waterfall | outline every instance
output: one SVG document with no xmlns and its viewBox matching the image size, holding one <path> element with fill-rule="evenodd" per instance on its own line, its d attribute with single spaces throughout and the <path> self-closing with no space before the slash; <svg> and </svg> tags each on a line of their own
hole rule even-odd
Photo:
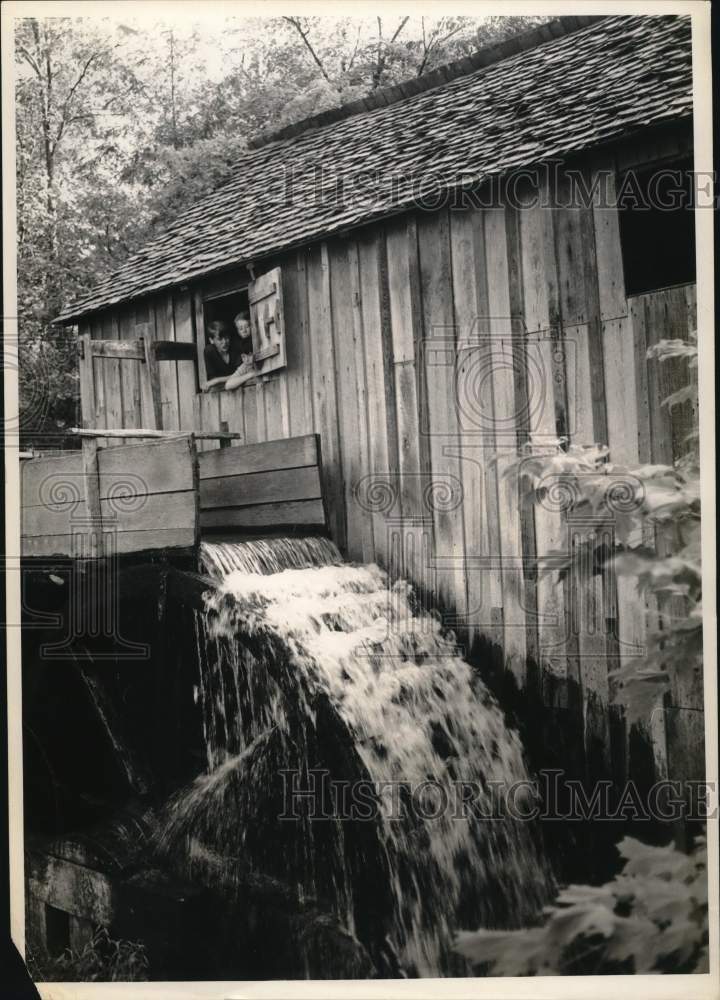
<svg viewBox="0 0 720 1000">
<path fill-rule="evenodd" d="M 391 584 L 377 565 L 348 565 L 328 539 L 282 539 L 202 545 L 202 566 L 219 581 L 197 621 L 198 684 L 195 693 L 206 746 L 207 772 L 174 799 L 167 810 L 160 848 L 185 858 L 185 874 L 231 890 L 239 876 L 258 872 L 292 886 L 298 897 L 321 899 L 366 949 L 383 975 L 395 960 L 402 974 L 426 976 L 471 974 L 451 948 L 458 928 L 519 926 L 533 919 L 550 896 L 551 878 L 541 859 L 530 824 L 501 813 L 503 788 L 528 779 L 519 737 L 506 723 L 501 709 L 435 617 L 415 609 L 408 583 Z"/>
</svg>

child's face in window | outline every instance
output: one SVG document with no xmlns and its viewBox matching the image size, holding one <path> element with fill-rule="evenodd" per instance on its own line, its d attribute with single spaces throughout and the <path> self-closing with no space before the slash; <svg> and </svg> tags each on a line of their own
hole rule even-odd
<svg viewBox="0 0 720 1000">
<path fill-rule="evenodd" d="M 236 330 L 240 338 L 249 338 L 251 335 L 251 330 L 249 320 L 247 317 L 239 316 L 234 320 Z"/>
<path fill-rule="evenodd" d="M 213 343 L 218 351 L 225 353 L 229 350 L 230 340 L 229 332 L 225 329 L 221 329 L 212 333 L 210 337 L 211 342 Z"/>
</svg>

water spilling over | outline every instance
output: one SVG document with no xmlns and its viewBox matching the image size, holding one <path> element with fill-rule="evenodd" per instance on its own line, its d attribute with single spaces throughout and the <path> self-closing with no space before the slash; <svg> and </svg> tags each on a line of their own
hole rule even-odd
<svg viewBox="0 0 720 1000">
<path fill-rule="evenodd" d="M 219 582 L 197 624 L 199 679 L 195 697 L 202 717 L 208 771 L 170 804 L 160 844 L 166 854 L 184 857 L 184 873 L 232 892 L 249 873 L 258 872 L 292 886 L 298 898 L 320 899 L 367 950 L 380 973 L 429 976 L 470 974 L 451 947 L 454 931 L 471 926 L 518 926 L 532 919 L 549 896 L 550 882 L 527 823 L 497 816 L 502 788 L 528 779 L 520 742 L 486 687 L 461 657 L 435 617 L 413 610 L 411 589 L 402 581 L 391 586 L 379 567 L 344 564 L 334 544 L 324 539 L 279 539 L 240 543 L 203 544 L 202 564 Z"/>
</svg>

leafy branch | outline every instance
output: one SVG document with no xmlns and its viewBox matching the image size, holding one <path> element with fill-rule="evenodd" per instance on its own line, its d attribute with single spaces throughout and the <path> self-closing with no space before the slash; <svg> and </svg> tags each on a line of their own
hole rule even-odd
<svg viewBox="0 0 720 1000">
<path fill-rule="evenodd" d="M 646 634 L 646 655 L 640 660 L 631 660 L 610 674 L 614 699 L 621 698 L 630 722 L 646 718 L 674 679 L 692 683 L 702 670 L 702 612 L 700 468 L 695 448 L 672 464 L 613 464 L 607 445 L 569 446 L 559 441 L 542 452 L 520 456 L 503 470 L 504 477 L 515 477 L 519 491 L 537 504 L 563 514 L 568 520 L 598 527 L 611 526 L 614 546 L 609 550 L 600 530 L 583 530 L 580 540 L 573 548 L 546 553 L 539 574 L 557 573 L 558 584 L 571 575 L 610 572 L 633 579 L 641 596 L 655 600 L 661 613 Z M 688 341 L 664 339 L 648 350 L 648 357 L 662 362 L 687 358 L 691 374 L 697 371 L 697 335 L 693 333 Z M 697 383 L 695 379 L 662 402 L 670 408 L 688 400 L 697 401 Z M 697 431 L 687 436 L 690 443 L 697 439 Z"/>
<path fill-rule="evenodd" d="M 622 871 L 603 886 L 571 885 L 560 892 L 554 904 L 543 911 L 544 922 L 541 926 L 509 931 L 491 930 L 461 931 L 457 936 L 455 949 L 476 966 L 482 966 L 490 975 L 521 976 L 606 973 L 705 972 L 709 971 L 707 850 L 705 840 L 700 837 L 693 853 L 688 855 L 671 846 L 649 846 L 627 836 L 617 847 L 624 862 Z"/>
</svg>

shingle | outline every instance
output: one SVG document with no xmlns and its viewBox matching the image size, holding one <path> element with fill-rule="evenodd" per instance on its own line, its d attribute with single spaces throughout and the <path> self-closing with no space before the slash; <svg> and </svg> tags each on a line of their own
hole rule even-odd
<svg viewBox="0 0 720 1000">
<path fill-rule="evenodd" d="M 692 115 L 692 72 L 689 16 L 620 16 L 604 18 L 574 32 L 498 60 L 470 73 L 383 106 L 375 106 L 339 120 L 307 130 L 302 124 L 292 130 L 297 134 L 251 151 L 240 160 L 228 182 L 192 207 L 85 296 L 63 310 L 61 322 L 252 260 L 257 260 L 410 207 L 414 190 L 441 174 L 444 185 L 478 183 L 492 175 L 601 144 L 642 127 Z M 325 171 L 329 192 L 342 181 L 344 199 L 319 198 L 318 170 Z M 358 186 L 358 179 L 377 170 L 381 184 L 373 194 Z M 391 181 L 404 175 L 410 180 L 403 187 Z M 476 68 L 483 61 L 480 53 L 471 58 Z M 288 172 L 292 176 L 291 197 L 287 185 Z"/>
</svg>

